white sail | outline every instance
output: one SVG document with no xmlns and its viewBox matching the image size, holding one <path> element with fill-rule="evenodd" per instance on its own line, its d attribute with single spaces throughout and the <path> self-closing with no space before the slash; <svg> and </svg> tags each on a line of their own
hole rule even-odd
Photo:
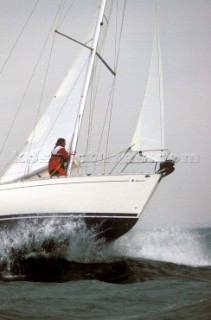
<svg viewBox="0 0 211 320">
<path fill-rule="evenodd" d="M 2 182 L 13 181 L 41 172 L 46 169 L 46 165 L 48 161 L 50 151 L 49 148 L 53 147 L 58 137 L 69 137 L 66 142 L 70 143 L 80 103 L 80 95 L 83 87 L 86 74 L 86 65 L 90 53 L 87 48 L 83 48 L 79 57 L 76 62 L 67 75 L 45 113 L 27 140 L 22 150 L 13 162 L 12 166 L 7 170 L 1 179 Z"/>
<path fill-rule="evenodd" d="M 29 230 L 34 244 L 38 240 L 40 249 L 40 240 L 36 232 L 42 230 L 42 226 L 56 225 L 56 233 L 68 225 L 72 231 L 73 225 L 77 221 L 77 235 L 81 233 L 84 242 L 85 227 L 89 231 L 93 239 L 103 239 L 103 243 L 113 241 L 125 234 L 135 225 L 148 202 L 162 179 L 166 174 L 165 167 L 150 172 L 140 169 L 132 173 L 126 170 L 129 164 L 137 164 L 130 159 L 126 159 L 125 154 L 121 153 L 121 161 L 125 157 L 126 164 L 118 162 L 121 172 L 116 174 L 104 172 L 100 174 L 79 174 L 75 177 L 70 175 L 53 179 L 35 178 L 33 176 L 44 171 L 47 165 L 50 150 L 58 137 L 65 137 L 72 152 L 76 152 L 82 120 L 88 97 L 88 89 L 92 81 L 93 70 L 97 72 L 95 62 L 99 59 L 106 65 L 114 76 L 114 73 L 100 55 L 107 25 L 109 14 L 113 0 L 102 0 L 97 21 L 95 27 L 94 37 L 89 43 L 91 49 L 83 46 L 78 59 L 68 74 L 46 112 L 30 136 L 24 148 L 13 164 L 3 176 L 2 182 L 12 182 L 0 184 L 0 222 L 2 227 L 14 229 Z M 163 149 L 163 130 L 159 129 L 162 116 L 162 106 L 159 43 L 156 30 L 155 36 L 148 85 L 141 116 L 138 123 L 142 126 L 137 128 L 134 136 L 133 145 L 133 150 L 143 150 L 147 155 L 146 149 Z M 61 241 L 54 238 L 54 229 L 50 227 L 49 239 L 53 246 L 48 245 L 50 251 L 55 249 L 55 244 L 61 247 Z M 72 238 L 68 228 L 67 239 L 67 246 Z M 48 251 L 45 244 L 42 249 L 44 254 Z M 124 30 L 122 22 L 120 32 Z M 123 19 L 126 7 L 124 4 Z M 35 225 L 35 231 L 30 227 Z M 101 111 L 104 106 L 100 103 Z"/>
<path fill-rule="evenodd" d="M 87 38 L 87 40 L 93 39 L 90 46 L 91 50 L 86 46 L 82 48 L 78 58 L 62 83 L 55 96 L 44 114 L 27 140 L 23 148 L 13 161 L 11 165 L 1 178 L 0 182 L 11 182 L 31 177 L 46 170 L 50 152 L 49 148 L 53 147 L 55 143 L 60 136 L 66 138 L 69 148 L 77 137 L 77 132 L 81 126 L 77 122 L 81 122 L 83 110 L 81 112 L 81 105 L 86 98 L 85 90 L 88 90 L 87 73 L 91 73 L 90 64 L 93 53 L 93 47 L 98 45 L 98 53 L 100 52 L 107 29 L 107 18 L 110 14 L 112 4 L 111 0 L 107 2 L 107 5 L 104 13 L 105 1 L 102 0 L 101 11 L 103 7 L 102 17 L 98 24 L 102 30 L 99 44 L 97 37 L 92 38 L 96 27 L 96 21 L 94 24 L 90 33 Z M 101 20 L 104 24 L 100 24 Z M 98 31 L 98 38 L 99 36 L 99 29 Z M 74 148 L 70 147 L 72 151 Z"/>
<path fill-rule="evenodd" d="M 141 112 L 135 132 L 132 141 L 131 145 L 133 150 L 137 151 L 141 151 L 148 157 L 156 161 L 161 161 L 164 147 L 164 130 L 163 107 L 163 101 L 162 78 L 162 73 L 161 58 L 160 45 L 157 27 L 157 22 L 155 25 L 152 53 L 149 74 L 148 81 L 143 104 Z"/>
</svg>

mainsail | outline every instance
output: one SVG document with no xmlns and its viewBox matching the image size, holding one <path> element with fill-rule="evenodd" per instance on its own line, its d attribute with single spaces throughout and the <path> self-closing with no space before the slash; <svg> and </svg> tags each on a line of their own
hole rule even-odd
<svg viewBox="0 0 211 320">
<path fill-rule="evenodd" d="M 70 137 L 67 141 L 69 145 L 72 136 L 80 102 L 80 94 L 83 87 L 86 74 L 87 62 L 89 56 L 89 52 L 86 48 L 82 48 L 81 52 L 79 57 L 63 81 L 59 89 L 42 117 L 27 140 L 22 150 L 13 161 L 12 165 L 5 173 L 1 179 L 2 182 L 19 180 L 39 173 L 46 170 L 46 164 L 48 160 L 50 150 L 49 148 L 53 147 L 55 142 L 61 134 L 65 137 Z"/>
<path fill-rule="evenodd" d="M 115 153 L 113 157 L 108 154 L 111 124 L 111 117 L 115 116 L 113 108 L 118 104 L 114 93 L 120 89 L 120 96 L 126 85 L 121 86 L 121 80 L 125 78 L 123 73 L 118 73 L 118 77 L 111 67 L 112 61 L 104 60 L 107 48 L 102 46 L 108 24 L 108 18 L 113 0 L 101 0 L 101 6 L 98 11 L 98 18 L 95 22 L 95 27 L 89 42 L 82 43 L 76 39 L 70 38 L 81 46 L 81 51 L 77 60 L 59 89 L 45 113 L 26 142 L 25 146 L 12 165 L 3 176 L 0 186 L 0 221 L 2 230 L 9 230 L 19 232 L 19 228 L 29 229 L 36 252 L 36 243 L 38 243 L 39 256 L 41 250 L 45 256 L 49 252 L 54 254 L 55 246 L 60 248 L 61 242 L 54 235 L 59 230 L 65 231 L 65 241 L 62 245 L 68 246 L 72 236 L 72 230 L 76 228 L 78 240 L 82 237 L 83 243 L 86 229 L 92 240 L 103 240 L 100 244 L 113 241 L 125 234 L 136 224 L 140 216 L 163 177 L 173 171 L 173 162 L 166 169 L 166 161 L 158 168 L 155 164 L 153 171 L 147 169 L 143 171 L 140 163 L 135 158 L 138 152 L 127 159 L 128 148 L 128 140 L 123 142 L 127 145 L 126 152 Z M 163 131 L 160 127 L 162 116 L 161 74 L 158 36 L 156 31 L 154 43 L 147 90 L 138 127 L 133 140 L 133 149 L 137 151 L 141 150 L 147 157 L 149 149 L 159 149 L 159 155 L 163 145 Z M 45 171 L 47 166 L 50 150 L 58 137 L 65 137 L 68 143 L 69 150 L 74 154 L 80 155 L 80 139 L 83 135 L 83 130 L 86 126 L 86 115 L 88 115 L 88 131 L 91 136 L 97 137 L 90 125 L 103 130 L 97 139 L 100 143 L 96 144 L 97 158 L 86 168 L 81 161 L 82 173 L 72 169 L 73 156 L 69 165 L 69 176 L 52 179 L 45 179 Z M 112 48 L 115 54 L 114 65 L 114 70 L 122 70 L 127 64 L 128 59 L 122 59 L 122 69 L 118 63 L 120 42 L 126 6 L 125 0 L 119 37 L 113 32 L 119 45 Z M 99 104 L 99 114 L 104 108 L 104 101 L 106 106 L 102 129 L 93 119 L 93 112 Z M 40 245 L 40 237 L 36 237 L 37 230 L 43 234 L 43 227 L 50 224 L 51 230 L 47 238 L 49 245 Z M 108 134 L 105 140 L 105 156 L 95 172 L 95 166 L 101 151 L 100 145 L 107 125 Z M 88 156 L 92 146 L 87 138 L 84 155 Z M 121 21 L 116 13 L 114 22 Z M 98 77 L 98 69 L 103 73 L 103 77 Z M 31 231 L 31 226 L 36 226 L 36 232 Z M 113 173 L 118 164 L 119 173 Z M 107 163 L 111 159 L 112 171 Z M 120 82 L 120 87 L 116 86 L 117 78 Z M 101 81 L 103 85 L 103 95 L 101 95 Z M 112 83 L 110 88 L 105 80 Z M 154 159 L 162 158 L 153 154 Z M 109 93 L 108 101 L 104 97 Z M 108 68 L 103 70 L 103 63 Z M 131 163 L 132 172 L 128 169 Z M 89 169 L 94 167 L 93 174 Z M 132 89 L 134 96 L 134 85 Z"/>
<path fill-rule="evenodd" d="M 135 132 L 131 143 L 133 151 L 142 151 L 144 155 L 156 161 L 162 161 L 163 152 L 164 148 L 164 122 L 163 115 L 162 74 L 161 57 L 160 44 L 157 25 L 157 20 L 155 26 L 153 44 L 151 60 L 148 81 L 143 104 L 141 112 Z"/>
<path fill-rule="evenodd" d="M 21 151 L 12 162 L 12 164 L 2 176 L 0 182 L 11 182 L 26 179 L 43 172 L 47 169 L 47 165 L 49 157 L 50 150 L 54 145 L 55 142 L 61 135 L 66 138 L 70 150 L 75 152 L 75 147 L 77 143 L 77 132 L 80 128 L 80 124 L 82 117 L 83 110 L 81 110 L 81 105 L 85 97 L 85 90 L 88 90 L 87 73 L 92 72 L 92 69 L 89 70 L 93 51 L 94 44 L 98 49 L 97 54 L 101 50 L 103 41 L 105 36 L 108 24 L 107 21 L 107 14 L 109 17 L 111 11 L 112 1 L 108 0 L 105 10 L 104 9 L 106 1 L 102 1 L 101 8 L 97 10 L 99 11 L 103 9 L 104 14 L 100 24 L 102 32 L 100 38 L 96 39 L 93 35 L 96 28 L 96 21 L 94 24 L 91 31 L 87 37 L 87 41 L 91 42 L 90 47 L 82 44 L 80 54 L 64 80 L 42 117 L 30 135 Z M 75 145 L 73 148 L 72 146 L 75 140 Z"/>
</svg>

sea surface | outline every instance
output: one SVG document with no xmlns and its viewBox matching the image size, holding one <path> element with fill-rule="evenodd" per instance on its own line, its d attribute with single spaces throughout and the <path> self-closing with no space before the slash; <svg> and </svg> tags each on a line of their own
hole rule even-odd
<svg viewBox="0 0 211 320">
<path fill-rule="evenodd" d="M 84 230 L 80 233 L 78 228 L 60 233 L 51 226 L 46 226 L 42 231 L 37 231 L 35 240 L 34 230 L 21 229 L 14 231 L 0 231 L 0 320 L 7 319 L 48 319 L 108 319 L 113 320 L 122 319 L 184 319 L 211 320 L 211 229 L 186 229 L 172 228 L 144 230 L 146 229 L 135 229 L 115 242 L 107 246 L 101 241 L 96 241 Z M 57 241 L 52 246 L 52 229 Z"/>
</svg>

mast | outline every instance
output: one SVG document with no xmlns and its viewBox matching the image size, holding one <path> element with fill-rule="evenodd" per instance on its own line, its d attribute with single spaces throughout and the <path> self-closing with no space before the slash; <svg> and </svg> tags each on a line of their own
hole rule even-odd
<svg viewBox="0 0 211 320">
<path fill-rule="evenodd" d="M 107 0 L 102 0 L 95 30 L 92 47 L 91 49 L 88 67 L 87 69 L 87 73 L 82 93 L 81 97 L 81 101 L 77 118 L 75 126 L 74 134 L 71 145 L 70 150 L 70 154 L 74 155 L 72 156 L 68 166 L 67 175 L 70 175 L 76 149 L 79 135 L 81 124 L 84 112 L 85 105 L 92 73 L 98 42 L 104 14 L 106 3 Z"/>
</svg>

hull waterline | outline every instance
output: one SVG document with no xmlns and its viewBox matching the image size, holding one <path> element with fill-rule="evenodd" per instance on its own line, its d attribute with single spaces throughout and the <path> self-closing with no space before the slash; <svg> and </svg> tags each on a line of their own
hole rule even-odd
<svg viewBox="0 0 211 320">
<path fill-rule="evenodd" d="M 90 232 L 91 232 L 95 239 L 99 239 L 101 238 L 107 243 L 114 241 L 122 236 L 131 230 L 138 221 L 138 217 L 131 217 L 128 215 L 124 218 L 112 216 L 105 218 L 100 217 L 100 214 L 97 214 L 96 217 L 90 216 L 90 214 L 70 214 L 68 217 L 66 213 L 62 218 L 59 214 L 55 216 L 49 215 L 44 217 L 41 215 L 34 214 L 34 215 L 29 214 L 24 216 L 20 214 L 16 216 L 13 216 L 8 219 L 8 216 L 2 216 L 0 220 L 0 230 L 6 230 L 10 232 L 15 231 L 19 229 L 38 230 L 40 226 L 44 226 L 50 225 L 53 231 L 55 227 L 59 225 L 60 232 L 67 225 L 73 224 L 71 225 L 77 224 L 78 234 L 84 232 L 84 228 Z"/>
<path fill-rule="evenodd" d="M 13 229 L 19 227 L 29 228 L 31 224 L 37 228 L 44 223 L 55 223 L 62 230 L 66 225 L 80 221 L 86 228 L 92 232 L 94 237 L 98 238 L 102 238 L 107 242 L 114 241 L 132 229 L 137 222 L 145 206 L 149 200 L 162 177 L 158 173 L 150 176 L 140 175 L 116 176 L 79 177 L 39 180 L 0 185 L 0 199 L 1 203 L 0 214 L 0 228 Z"/>
</svg>

